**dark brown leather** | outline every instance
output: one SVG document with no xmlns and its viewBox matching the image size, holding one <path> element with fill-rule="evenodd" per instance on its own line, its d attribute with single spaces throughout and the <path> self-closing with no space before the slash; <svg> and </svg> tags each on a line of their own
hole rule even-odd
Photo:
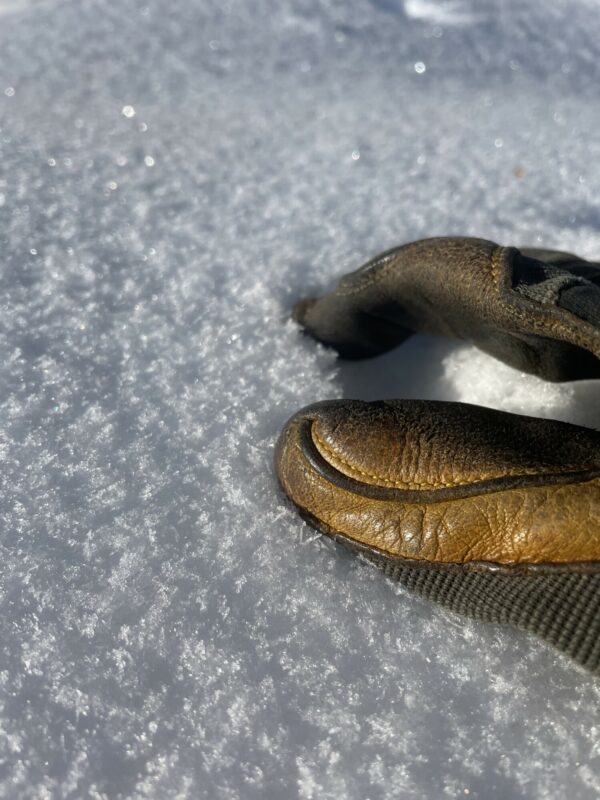
<svg viewBox="0 0 600 800">
<path fill-rule="evenodd" d="M 461 237 L 422 239 L 379 255 L 356 271 L 343 277 L 333 292 L 319 299 L 304 299 L 295 307 L 294 316 L 314 338 L 336 349 L 342 357 L 359 358 L 375 355 L 396 346 L 416 330 L 467 340 L 514 367 L 553 381 L 571 380 L 600 377 L 600 326 L 578 314 L 578 309 L 585 308 L 586 292 L 599 292 L 600 268 L 573 255 L 556 251 L 503 247 L 486 240 Z M 518 275 L 536 262 L 580 279 L 577 302 L 563 308 L 559 303 L 542 302 L 516 290 Z M 587 307 L 594 305 L 599 294 L 594 294 Z"/>
<path fill-rule="evenodd" d="M 401 563 L 466 570 L 495 570 L 525 572 L 534 570 L 600 572 L 600 432 L 555 421 L 525 417 L 464 404 L 406 400 L 371 403 L 343 400 L 317 403 L 295 414 L 283 429 L 276 451 L 276 471 L 284 491 L 308 519 L 327 533 L 361 549 Z"/>
</svg>

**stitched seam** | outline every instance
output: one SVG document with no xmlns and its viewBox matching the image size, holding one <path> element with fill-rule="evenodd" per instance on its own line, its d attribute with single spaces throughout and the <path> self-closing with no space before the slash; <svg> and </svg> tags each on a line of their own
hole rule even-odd
<svg viewBox="0 0 600 800">
<path fill-rule="evenodd" d="M 390 479 L 378 474 L 362 470 L 334 451 L 321 437 L 313 424 L 311 428 L 312 437 L 316 444 L 334 461 L 341 463 L 355 473 L 388 485 L 393 488 L 403 489 L 420 488 L 425 487 L 429 489 L 450 488 L 469 485 L 486 480 L 495 480 L 507 477 L 513 477 L 542 474 L 551 475 L 561 475 L 566 474 L 574 470 L 549 471 L 542 473 L 533 468 L 526 468 L 510 470 L 499 475 L 489 475 L 481 474 L 475 475 L 468 481 L 458 480 L 445 482 L 441 481 L 437 482 L 408 482 Z"/>
<path fill-rule="evenodd" d="M 493 251 L 491 258 L 491 267 L 490 271 L 493 283 L 499 294 L 500 305 L 511 317 L 525 324 L 525 331 L 532 323 L 535 333 L 547 333 L 554 334 L 557 339 L 571 343 L 589 350 L 600 358 L 600 348 L 583 335 L 575 331 L 561 320 L 548 319 L 543 317 L 533 318 L 526 312 L 516 308 L 511 304 L 505 301 L 500 292 L 500 267 L 503 256 L 510 248 L 498 247 Z M 541 308 L 537 310 L 542 316 L 547 313 L 546 309 Z"/>
<path fill-rule="evenodd" d="M 506 250 L 508 248 L 500 247 L 496 247 L 492 253 L 491 260 L 491 275 L 493 283 L 497 289 L 499 286 L 499 270 L 501 258 Z"/>
<path fill-rule="evenodd" d="M 345 465 L 352 471 L 363 476 L 385 483 L 396 488 L 406 488 L 411 486 L 411 484 L 399 481 L 395 481 L 378 474 L 364 471 L 357 467 L 347 460 L 333 451 L 325 441 L 318 434 L 313 425 L 312 430 L 313 438 L 323 451 L 332 459 Z"/>
</svg>

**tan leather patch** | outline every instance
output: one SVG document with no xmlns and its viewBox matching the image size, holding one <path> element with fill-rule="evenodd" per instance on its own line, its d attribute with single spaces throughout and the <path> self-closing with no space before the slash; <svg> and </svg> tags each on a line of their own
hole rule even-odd
<svg viewBox="0 0 600 800">
<path fill-rule="evenodd" d="M 304 410 L 290 421 L 278 445 L 277 468 L 282 486 L 295 504 L 329 530 L 350 540 L 393 557 L 444 564 L 505 566 L 544 565 L 564 566 L 600 564 L 600 433 L 547 420 L 538 420 L 463 405 L 410 401 L 372 404 L 349 401 L 333 401 Z M 322 470 L 300 434 L 308 422 L 317 455 L 324 461 Z M 373 486 L 391 490 L 389 494 L 373 494 Z M 468 453 L 452 449 L 454 445 L 466 448 Z M 422 451 L 423 436 L 429 445 Z"/>
</svg>

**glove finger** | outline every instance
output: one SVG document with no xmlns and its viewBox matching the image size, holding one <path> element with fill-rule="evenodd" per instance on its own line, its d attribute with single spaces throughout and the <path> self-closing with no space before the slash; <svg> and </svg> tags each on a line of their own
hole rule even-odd
<svg viewBox="0 0 600 800">
<path fill-rule="evenodd" d="M 385 281 L 377 280 L 382 268 L 401 270 L 401 261 L 396 256 L 401 247 L 374 258 L 354 272 L 343 277 L 334 291 L 320 298 L 304 298 L 296 304 L 293 310 L 293 318 L 315 339 L 335 349 L 342 358 L 358 359 L 376 356 L 397 346 L 418 329 L 417 321 L 406 317 L 400 293 Z"/>
<path fill-rule="evenodd" d="M 399 344 L 415 330 L 467 340 L 514 367 L 550 380 L 571 380 L 600 377 L 600 267 L 564 252 L 505 248 L 485 240 L 460 237 L 449 237 L 417 241 L 391 250 L 373 259 L 355 272 L 343 277 L 334 291 L 321 298 L 301 301 L 295 308 L 294 317 L 315 339 L 335 348 L 342 357 L 360 358 L 381 353 Z M 540 261 L 533 255 L 544 255 L 549 261 Z"/>
<path fill-rule="evenodd" d="M 304 408 L 286 424 L 277 446 L 276 465 L 280 485 L 305 518 L 316 527 L 365 557 L 409 587 L 460 612 L 488 621 L 514 624 L 547 639 L 591 670 L 600 671 L 600 432 L 550 420 L 535 419 L 462 404 L 425 401 L 394 401 L 371 403 L 356 401 L 329 401 Z"/>
</svg>

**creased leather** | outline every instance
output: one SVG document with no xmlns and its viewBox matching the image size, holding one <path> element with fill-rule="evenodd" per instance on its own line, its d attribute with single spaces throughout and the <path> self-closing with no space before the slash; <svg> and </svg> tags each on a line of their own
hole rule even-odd
<svg viewBox="0 0 600 800">
<path fill-rule="evenodd" d="M 321 342 L 334 348 L 345 358 L 362 358 L 378 354 L 396 346 L 417 330 L 471 341 L 485 351 L 516 368 L 553 381 L 573 380 L 600 377 L 600 332 L 597 326 L 558 305 L 539 303 L 516 291 L 514 285 L 522 261 L 544 258 L 548 264 L 568 275 L 577 276 L 595 292 L 600 281 L 599 266 L 562 252 L 504 247 L 487 240 L 462 237 L 440 237 L 409 243 L 377 256 L 358 270 L 343 277 L 334 291 L 320 299 L 308 298 L 297 303 L 294 315 L 307 332 Z"/>
<path fill-rule="evenodd" d="M 277 471 L 282 487 L 299 508 L 326 529 L 385 556 L 438 565 L 524 571 L 545 565 L 555 570 L 600 569 L 600 432 L 564 423 L 520 416 L 464 404 L 406 400 L 371 403 L 341 400 L 318 403 L 299 412 L 286 424 L 277 449 Z"/>
</svg>

